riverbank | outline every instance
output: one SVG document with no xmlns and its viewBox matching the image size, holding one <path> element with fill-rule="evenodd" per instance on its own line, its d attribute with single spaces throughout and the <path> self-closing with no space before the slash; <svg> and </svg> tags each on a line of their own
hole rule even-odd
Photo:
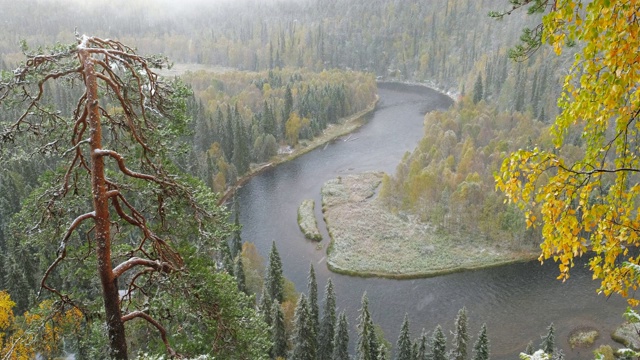
<svg viewBox="0 0 640 360">
<path fill-rule="evenodd" d="M 228 188 L 217 204 L 222 204 L 228 201 L 238 189 L 253 177 L 265 171 L 282 163 L 290 161 L 332 141 L 340 137 L 348 134 L 358 129 L 366 123 L 365 118 L 375 110 L 380 97 L 376 95 L 375 100 L 365 109 L 346 118 L 339 119 L 337 124 L 331 124 L 324 130 L 322 134 L 310 140 L 303 140 L 288 152 L 279 154 L 271 158 L 269 163 L 256 164 L 252 164 L 249 172 L 237 180 L 234 185 Z"/>
<path fill-rule="evenodd" d="M 368 277 L 373 276 L 399 279 L 429 277 L 467 270 L 480 269 L 533 260 L 539 253 L 532 251 L 512 250 L 477 238 L 438 234 L 433 227 L 419 222 L 413 216 L 393 214 L 377 199 L 377 191 L 382 179 L 383 174 L 378 172 L 370 172 L 356 175 L 351 175 L 330 180 L 322 187 L 322 209 L 331 240 L 327 253 L 327 264 L 332 271 L 343 274 Z"/>
</svg>

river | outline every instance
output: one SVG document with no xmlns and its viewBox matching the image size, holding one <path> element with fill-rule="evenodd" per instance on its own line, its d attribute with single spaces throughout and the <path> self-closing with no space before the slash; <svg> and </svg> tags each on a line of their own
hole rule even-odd
<svg viewBox="0 0 640 360">
<path fill-rule="evenodd" d="M 243 241 L 254 242 L 263 256 L 267 259 L 271 243 L 275 241 L 282 259 L 285 276 L 294 282 L 298 291 L 306 292 L 309 263 L 314 264 L 319 288 L 319 303 L 323 297 L 326 280 L 330 277 L 334 283 L 339 311 L 346 309 L 351 329 L 350 338 L 352 349 L 357 340 L 357 312 L 363 292 L 367 292 L 374 321 L 381 325 L 387 339 L 395 346 L 405 312 L 409 315 L 412 338 L 418 337 L 423 327 L 430 332 L 440 323 L 449 339 L 457 311 L 464 306 L 468 309 L 470 342 L 469 351 L 483 322 L 487 324 L 492 359 L 517 359 L 530 340 L 537 346 L 548 325 L 553 322 L 556 328 L 556 343 L 564 350 L 567 359 L 593 359 L 592 348 L 572 350 L 567 342 L 570 331 L 578 327 L 594 327 L 602 333 L 596 344 L 613 344 L 609 335 L 621 321 L 627 302 L 615 296 L 608 299 L 595 293 L 597 286 L 583 265 L 575 268 L 570 279 L 564 283 L 556 280 L 557 270 L 554 264 L 524 263 L 483 270 L 465 272 L 425 279 L 407 280 L 350 277 L 329 272 L 325 263 L 326 247 L 329 239 L 320 209 L 320 188 L 324 182 L 337 176 L 377 169 L 392 173 L 406 151 L 412 151 L 423 134 L 423 117 L 426 112 L 451 106 L 451 99 L 433 90 L 422 87 L 396 84 L 379 84 L 380 103 L 365 125 L 354 133 L 258 175 L 246 183 L 238 192 Z M 322 250 L 304 238 L 297 224 L 297 207 L 306 198 L 315 198 L 317 219 L 324 237 Z"/>
</svg>

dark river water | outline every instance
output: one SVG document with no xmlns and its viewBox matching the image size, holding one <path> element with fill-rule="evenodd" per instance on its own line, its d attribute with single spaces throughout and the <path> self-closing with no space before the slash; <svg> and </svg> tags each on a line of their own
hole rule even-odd
<svg viewBox="0 0 640 360">
<path fill-rule="evenodd" d="M 255 243 L 261 254 L 267 259 L 272 240 L 276 242 L 283 262 L 285 276 L 294 282 L 298 291 L 306 292 L 309 263 L 315 266 L 321 300 L 327 278 L 331 277 L 335 286 L 338 307 L 347 311 L 351 329 L 350 338 L 352 348 L 357 340 L 357 312 L 363 292 L 367 292 L 374 321 L 382 326 L 387 339 L 395 345 L 404 315 L 409 314 L 412 338 L 419 337 L 422 327 L 430 332 L 440 323 L 450 340 L 455 316 L 463 305 L 468 309 L 470 344 L 474 342 L 482 323 L 487 323 L 492 359 L 517 359 L 530 340 L 537 346 L 548 325 L 553 322 L 556 328 L 556 343 L 564 350 L 567 359 L 590 359 L 594 348 L 572 350 L 568 343 L 569 332 L 578 327 L 594 327 L 601 333 L 596 345 L 611 344 L 610 334 L 621 321 L 626 302 L 618 297 L 607 298 L 596 294 L 597 285 L 583 265 L 577 266 L 569 280 L 563 283 L 555 279 L 558 269 L 551 263 L 542 266 L 537 262 L 519 264 L 417 280 L 395 280 L 346 276 L 329 272 L 325 262 L 326 248 L 329 240 L 320 210 L 320 188 L 324 182 L 337 176 L 375 170 L 393 173 L 403 154 L 416 146 L 423 133 L 423 117 L 426 112 L 451 107 L 452 99 L 424 87 L 393 84 L 379 84 L 380 103 L 366 124 L 354 133 L 254 177 L 238 192 L 243 240 Z M 315 198 L 317 219 L 324 237 L 322 249 L 304 237 L 297 224 L 297 207 L 306 198 Z"/>
</svg>

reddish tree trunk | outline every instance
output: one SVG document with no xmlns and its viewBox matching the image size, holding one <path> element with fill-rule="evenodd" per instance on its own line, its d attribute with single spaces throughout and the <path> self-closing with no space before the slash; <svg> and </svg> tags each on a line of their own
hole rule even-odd
<svg viewBox="0 0 640 360">
<path fill-rule="evenodd" d="M 109 205 L 104 169 L 104 157 L 96 152 L 102 148 L 102 138 L 99 108 L 98 85 L 93 60 L 86 51 L 80 50 L 79 55 L 84 68 L 84 79 L 87 91 L 86 107 L 87 107 L 90 130 L 91 166 L 92 192 L 95 215 L 95 242 L 97 249 L 97 261 L 98 271 L 102 286 L 105 311 L 110 347 L 110 358 L 115 359 L 127 359 L 127 345 L 120 307 L 119 293 L 113 271 L 111 257 L 111 247 Z"/>
</svg>

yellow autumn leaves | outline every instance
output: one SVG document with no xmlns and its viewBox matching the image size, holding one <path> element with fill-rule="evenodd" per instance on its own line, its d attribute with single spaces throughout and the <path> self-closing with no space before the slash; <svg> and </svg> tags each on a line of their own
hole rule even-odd
<svg viewBox="0 0 640 360">
<path fill-rule="evenodd" d="M 575 258 L 589 251 L 589 264 L 594 277 L 602 280 L 600 291 L 606 295 L 618 293 L 625 297 L 638 288 L 638 275 L 634 267 L 625 264 L 638 264 L 640 260 L 629 251 L 639 245 L 640 217 L 638 213 L 640 182 L 640 126 L 637 118 L 640 114 L 640 46 L 639 33 L 640 5 L 638 0 L 617 1 L 597 0 L 587 2 L 576 0 L 559 1 L 543 19 L 544 28 L 543 41 L 551 45 L 559 55 L 565 46 L 575 44 L 581 48 L 564 82 L 563 93 L 558 101 L 561 111 L 552 129 L 556 149 L 514 152 L 503 163 L 500 173 L 496 175 L 496 187 L 526 212 L 529 226 L 541 225 L 544 240 L 540 260 L 552 259 L 559 263 L 560 279 L 567 279 Z M 573 142 L 579 137 L 583 151 L 578 158 L 566 156 L 564 150 L 570 136 Z M 638 301 L 629 298 L 630 304 L 637 305 Z"/>
<path fill-rule="evenodd" d="M 83 317 L 80 311 L 75 308 L 64 311 L 52 311 L 53 303 L 49 300 L 42 302 L 34 312 L 27 312 L 21 317 L 15 318 L 13 311 L 14 303 L 7 292 L 0 290 L 0 358 L 10 360 L 22 360 L 33 359 L 37 353 L 46 358 L 52 358 L 60 353 L 61 339 L 60 334 L 72 332 L 78 334 Z"/>
</svg>

